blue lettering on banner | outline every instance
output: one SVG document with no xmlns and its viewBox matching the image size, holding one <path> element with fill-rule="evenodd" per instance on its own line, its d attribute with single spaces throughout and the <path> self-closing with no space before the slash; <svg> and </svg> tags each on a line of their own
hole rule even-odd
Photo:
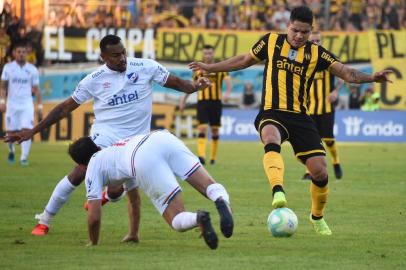
<svg viewBox="0 0 406 270">
<path fill-rule="evenodd" d="M 337 141 L 358 142 L 406 142 L 406 111 L 385 111 L 367 112 L 351 110 L 345 111 L 336 111 L 334 133 Z M 222 126 L 220 130 L 220 135 L 223 140 L 250 141 L 258 141 L 259 137 L 253 123 L 258 111 L 254 110 L 224 109 L 222 119 Z"/>
</svg>

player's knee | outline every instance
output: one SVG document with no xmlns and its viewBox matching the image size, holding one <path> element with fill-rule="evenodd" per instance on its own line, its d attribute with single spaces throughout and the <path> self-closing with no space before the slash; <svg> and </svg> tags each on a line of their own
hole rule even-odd
<svg viewBox="0 0 406 270">
<path fill-rule="evenodd" d="M 311 173 L 313 180 L 318 182 L 321 181 L 322 181 L 328 178 L 328 175 L 326 167 L 322 166 L 321 166 L 314 169 L 311 172 Z"/>
<path fill-rule="evenodd" d="M 80 185 L 83 181 L 85 177 L 86 173 L 86 167 L 81 165 L 77 165 L 74 169 L 68 176 L 68 178 L 72 185 L 76 186 Z"/>
</svg>

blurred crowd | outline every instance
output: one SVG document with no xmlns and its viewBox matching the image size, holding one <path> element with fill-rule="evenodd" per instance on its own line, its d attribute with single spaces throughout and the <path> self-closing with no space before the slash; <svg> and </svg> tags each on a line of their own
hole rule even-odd
<svg viewBox="0 0 406 270">
<path fill-rule="evenodd" d="M 98 1 L 75 1 L 49 0 L 50 6 L 47 24 L 56 26 L 93 27 L 137 27 L 141 28 L 160 27 L 188 27 L 214 29 L 261 30 L 272 30 L 281 31 L 285 30 L 289 19 L 291 8 L 300 5 L 307 5 L 313 10 L 316 18 L 315 27 L 321 30 L 348 31 L 355 31 L 373 29 L 406 29 L 406 5 L 404 0 L 353 0 L 349 1 L 343 0 L 332 0 L 328 1 L 314 0 L 197 0 L 193 1 L 181 0 L 142 0 L 124 1 L 120 0 Z M 94 2 L 100 2 L 97 6 Z"/>
</svg>

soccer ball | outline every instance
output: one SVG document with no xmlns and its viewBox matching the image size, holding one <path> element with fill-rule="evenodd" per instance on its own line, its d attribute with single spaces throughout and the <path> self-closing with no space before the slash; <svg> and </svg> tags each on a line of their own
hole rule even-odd
<svg viewBox="0 0 406 270">
<path fill-rule="evenodd" d="M 267 225 L 269 230 L 274 237 L 288 237 L 292 236 L 295 232 L 298 226 L 298 220 L 296 214 L 290 209 L 286 207 L 282 208 L 277 208 L 272 211 L 268 216 Z"/>
</svg>

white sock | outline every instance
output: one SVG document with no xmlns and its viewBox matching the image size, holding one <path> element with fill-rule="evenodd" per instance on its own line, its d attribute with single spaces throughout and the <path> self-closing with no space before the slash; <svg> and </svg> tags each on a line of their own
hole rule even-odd
<svg viewBox="0 0 406 270">
<path fill-rule="evenodd" d="M 44 212 L 40 214 L 35 216 L 35 218 L 39 220 L 39 222 L 37 223 L 45 225 L 49 227 L 52 219 L 54 215 L 53 215 L 49 213 L 45 210 L 44 211 Z"/>
<path fill-rule="evenodd" d="M 196 213 L 188 212 L 181 212 L 174 217 L 172 221 L 172 226 L 176 231 L 183 232 L 191 229 L 196 227 L 197 225 L 197 215 Z"/>
<path fill-rule="evenodd" d="M 116 202 L 120 200 L 125 196 L 127 192 L 124 190 L 120 196 L 116 198 L 110 198 L 108 195 L 108 188 L 107 186 L 105 190 L 106 191 L 105 195 L 106 193 L 105 198 L 110 202 Z"/>
<path fill-rule="evenodd" d="M 15 151 L 14 143 L 8 143 L 9 151 L 9 152 L 14 153 Z"/>
<path fill-rule="evenodd" d="M 20 160 L 26 160 L 28 157 L 30 150 L 32 140 L 28 140 L 21 143 L 21 156 Z"/>
<path fill-rule="evenodd" d="M 229 195 L 225 189 L 224 186 L 218 183 L 214 183 L 214 184 L 209 185 L 206 190 L 206 194 L 208 198 L 214 202 L 220 197 L 229 204 L 230 204 L 229 199 Z"/>
<path fill-rule="evenodd" d="M 45 209 L 45 211 L 52 215 L 56 215 L 59 210 L 66 202 L 69 198 L 71 194 L 75 189 L 75 185 L 74 187 L 69 181 L 67 176 L 65 176 L 56 186 L 47 205 Z"/>
</svg>

